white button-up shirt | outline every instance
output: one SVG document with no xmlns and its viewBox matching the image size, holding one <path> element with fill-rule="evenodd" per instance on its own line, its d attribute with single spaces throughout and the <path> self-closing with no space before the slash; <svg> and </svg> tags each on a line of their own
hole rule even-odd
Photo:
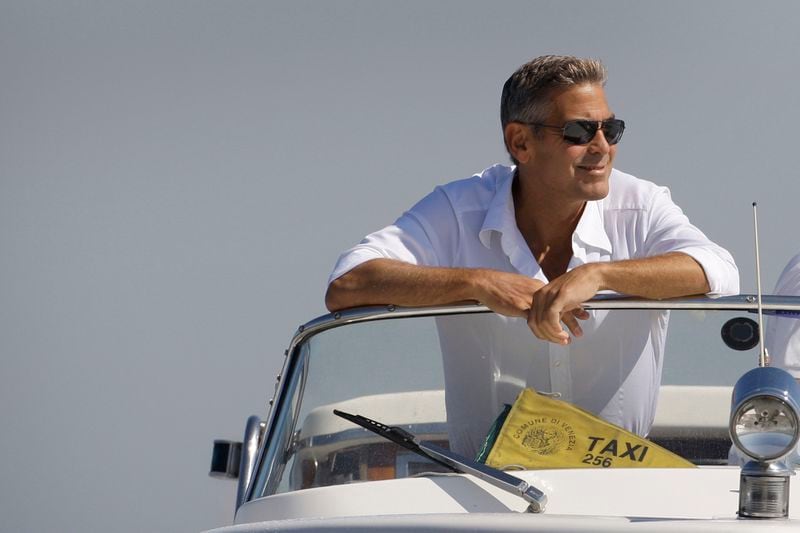
<svg viewBox="0 0 800 533">
<path fill-rule="evenodd" d="M 491 315 L 437 319 L 444 364 L 446 399 L 451 448 L 467 455 L 476 452 L 496 416 L 525 386 L 552 393 L 640 435 L 646 435 L 654 418 L 668 318 L 667 312 L 593 312 L 590 319 L 581 323 L 584 336 L 565 347 L 536 339 L 523 319 Z M 356 266 L 371 259 L 386 258 L 427 266 L 490 268 L 520 274 L 549 282 L 516 225 L 511 191 L 515 168 L 496 165 L 473 177 L 438 187 L 387 228 L 371 234 L 340 257 L 330 278 L 331 282 Z M 573 254 L 567 270 L 586 263 L 648 257 L 676 251 L 689 254 L 703 267 L 711 289 L 710 295 L 734 294 L 739 292 L 738 272 L 731 255 L 694 227 L 671 199 L 668 189 L 613 169 L 608 197 L 587 203 L 572 237 Z"/>
</svg>

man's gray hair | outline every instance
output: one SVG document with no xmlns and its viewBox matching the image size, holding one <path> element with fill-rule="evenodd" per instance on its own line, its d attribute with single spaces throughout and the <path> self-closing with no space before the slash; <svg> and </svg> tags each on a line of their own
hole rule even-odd
<svg viewBox="0 0 800 533">
<path fill-rule="evenodd" d="M 501 100 L 501 123 L 504 132 L 507 124 L 514 121 L 527 122 L 545 122 L 550 113 L 550 99 L 554 90 L 582 84 L 593 84 L 606 85 L 607 70 L 600 60 L 586 59 L 568 56 L 544 55 L 536 58 L 521 66 L 504 84 Z"/>
</svg>

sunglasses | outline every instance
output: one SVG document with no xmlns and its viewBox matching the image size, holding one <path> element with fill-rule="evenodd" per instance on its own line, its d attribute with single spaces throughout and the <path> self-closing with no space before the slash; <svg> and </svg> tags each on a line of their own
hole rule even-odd
<svg viewBox="0 0 800 533">
<path fill-rule="evenodd" d="M 602 121 L 580 120 L 567 121 L 563 126 L 556 126 L 539 123 L 522 122 L 525 124 L 538 127 L 556 129 L 560 131 L 564 140 L 569 143 L 577 145 L 581 145 L 588 144 L 595 136 L 598 130 L 601 129 L 605 138 L 609 145 L 617 144 L 621 140 L 625 127 L 625 122 L 620 119 L 614 118 Z"/>
</svg>

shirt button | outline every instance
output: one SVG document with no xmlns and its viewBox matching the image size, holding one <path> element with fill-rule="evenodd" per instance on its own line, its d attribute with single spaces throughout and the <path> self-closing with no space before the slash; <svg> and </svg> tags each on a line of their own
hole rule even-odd
<svg viewBox="0 0 800 533">
<path fill-rule="evenodd" d="M 561 362 L 560 361 L 556 361 L 554 364 L 555 367 L 559 367 L 561 364 Z"/>
</svg>

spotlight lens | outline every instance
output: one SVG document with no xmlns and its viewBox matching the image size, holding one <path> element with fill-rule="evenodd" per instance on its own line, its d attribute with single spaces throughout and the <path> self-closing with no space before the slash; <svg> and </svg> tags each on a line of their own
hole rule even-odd
<svg viewBox="0 0 800 533">
<path fill-rule="evenodd" d="M 739 407 L 734 418 L 735 422 L 733 436 L 737 445 L 742 451 L 759 460 L 769 460 L 779 458 L 791 451 L 798 439 L 798 422 L 795 412 L 785 403 L 777 398 L 766 396 L 759 396 L 746 401 Z"/>
</svg>

